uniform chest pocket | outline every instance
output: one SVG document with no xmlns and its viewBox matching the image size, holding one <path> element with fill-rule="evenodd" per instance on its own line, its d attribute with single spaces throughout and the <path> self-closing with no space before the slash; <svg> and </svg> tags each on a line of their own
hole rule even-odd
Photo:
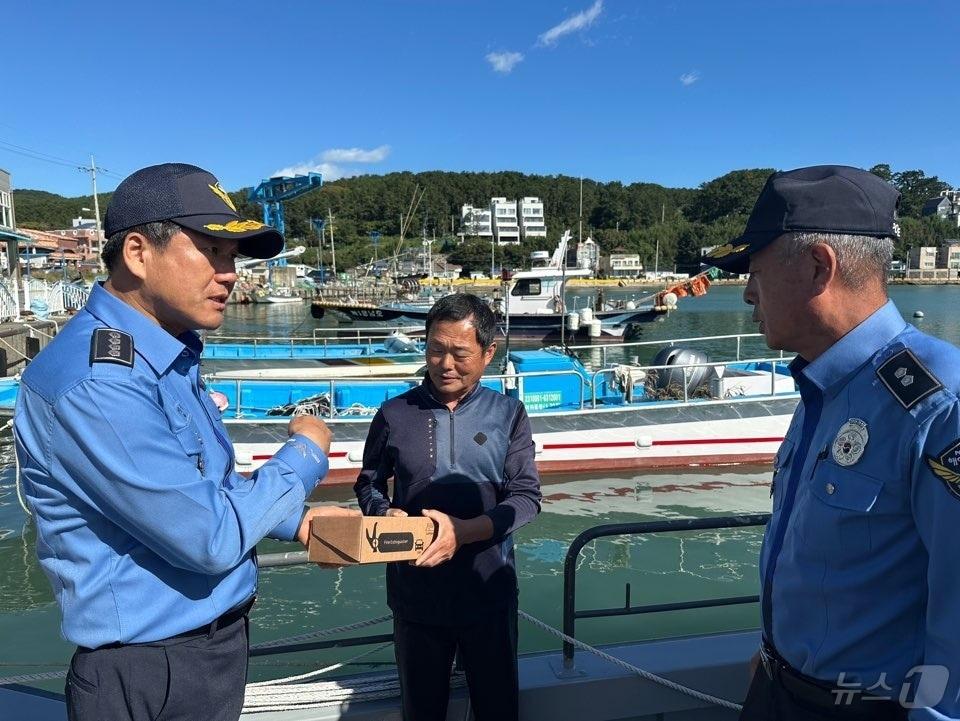
<svg viewBox="0 0 960 721">
<path fill-rule="evenodd" d="M 206 467 L 206 457 L 204 444 L 200 432 L 193 423 L 188 423 L 186 426 L 174 432 L 185 455 L 189 457 L 191 463 L 195 464 L 200 473 L 204 474 Z"/>
<path fill-rule="evenodd" d="M 871 524 L 877 522 L 875 509 L 884 485 L 883 481 L 828 461 L 819 463 L 809 483 L 808 503 L 804 504 L 804 513 L 800 518 L 804 539 L 811 547 L 835 557 L 852 557 L 870 551 L 872 545 Z"/>
<path fill-rule="evenodd" d="M 794 450 L 795 444 L 791 439 L 784 439 L 775 457 L 773 473 L 771 481 L 770 490 L 773 511 L 778 511 L 781 505 L 785 494 L 786 486 L 789 475 L 788 473 Z"/>
</svg>

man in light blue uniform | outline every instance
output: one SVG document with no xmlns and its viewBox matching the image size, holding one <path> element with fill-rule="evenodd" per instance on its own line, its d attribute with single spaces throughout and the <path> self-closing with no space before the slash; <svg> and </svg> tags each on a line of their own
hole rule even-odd
<svg viewBox="0 0 960 721">
<path fill-rule="evenodd" d="M 110 279 L 94 287 L 88 303 L 35 359 L 23 375 L 15 419 L 15 433 L 24 489 L 37 521 L 38 555 L 63 613 L 63 635 L 78 646 L 66 680 L 68 715 L 76 721 L 171 718 L 236 720 L 242 707 L 247 663 L 247 615 L 256 591 L 255 544 L 264 537 L 305 542 L 310 517 L 352 512 L 341 509 L 304 509 L 305 498 L 328 470 L 329 430 L 316 418 L 299 417 L 290 422 L 288 443 L 249 479 L 235 473 L 233 450 L 218 410 L 199 375 L 201 343 L 194 330 L 219 328 L 228 296 L 237 278 L 233 263 L 238 253 L 266 259 L 280 251 L 284 240 L 273 228 L 241 219 L 214 176 L 192 165 L 166 164 L 140 170 L 119 184 L 107 211 L 104 256 Z"/>
<path fill-rule="evenodd" d="M 929 721 L 960 718 L 960 558 L 955 547 L 960 517 L 960 349 L 908 326 L 886 294 L 886 275 L 896 231 L 897 190 L 868 172 L 843 166 L 820 166 L 772 174 L 762 191 L 741 238 L 713 250 L 707 260 L 724 269 L 751 273 L 744 296 L 770 347 L 798 353 L 791 366 L 802 399 L 776 460 L 771 490 L 773 510 L 761 553 L 763 646 L 741 719 L 905 719 Z"/>
</svg>

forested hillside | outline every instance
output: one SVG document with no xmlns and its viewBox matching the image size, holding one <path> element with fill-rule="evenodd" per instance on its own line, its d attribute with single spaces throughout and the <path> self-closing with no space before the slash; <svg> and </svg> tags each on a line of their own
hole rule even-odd
<svg viewBox="0 0 960 721">
<path fill-rule="evenodd" d="M 512 199 L 535 195 L 544 201 L 548 240 L 498 250 L 509 265 L 519 266 L 533 249 L 551 249 L 565 228 L 577 233 L 580 179 L 567 176 L 545 176 L 508 172 L 489 173 L 433 171 L 360 176 L 325 183 L 321 188 L 286 204 L 288 238 L 312 247 L 305 262 L 316 263 L 317 238 L 309 219 L 332 216 L 338 265 L 342 269 L 392 252 L 398 246 L 401 218 L 409 216 L 406 247 L 416 247 L 422 234 L 438 238 L 438 251 L 447 251 L 452 262 L 479 269 L 489 267 L 490 243 L 470 241 L 457 246 L 453 237 L 459 232 L 460 206 L 465 203 L 484 207 L 494 195 Z M 660 268 L 696 263 L 700 247 L 724 243 L 740 232 L 770 169 L 735 170 L 693 189 L 664 187 L 657 184 L 583 181 L 583 235 L 591 234 L 605 252 L 615 249 L 638 253 L 650 268 L 659 241 Z M 919 217 L 923 203 L 951 185 L 920 170 L 894 172 L 885 164 L 870 169 L 893 184 L 902 192 L 901 215 L 902 236 L 898 244 L 898 256 L 904 257 L 907 247 L 934 244 L 945 237 L 957 237 L 957 229 L 942 220 Z M 66 198 L 40 190 L 14 190 L 17 223 L 23 227 L 46 229 L 69 227 L 71 218 L 80 216 L 82 207 L 93 208 L 92 196 Z M 247 188 L 230 193 L 244 217 L 260 218 L 260 207 L 247 200 Z M 411 200 L 418 185 L 424 196 L 411 214 Z M 109 202 L 110 192 L 99 195 L 102 213 Z M 381 233 L 379 248 L 371 243 L 371 232 Z"/>
</svg>

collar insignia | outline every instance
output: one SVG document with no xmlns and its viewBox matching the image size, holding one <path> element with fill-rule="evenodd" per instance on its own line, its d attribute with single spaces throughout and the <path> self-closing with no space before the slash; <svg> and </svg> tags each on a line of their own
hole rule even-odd
<svg viewBox="0 0 960 721">
<path fill-rule="evenodd" d="M 960 440 L 959 438 L 935 458 L 927 457 L 926 462 L 935 475 L 943 481 L 945 486 L 953 496 L 960 498 Z"/>
<path fill-rule="evenodd" d="M 907 411 L 928 396 L 943 388 L 942 383 L 927 370 L 910 350 L 904 349 L 887 360 L 875 371 L 887 388 Z"/>
<path fill-rule="evenodd" d="M 852 417 L 840 428 L 832 445 L 832 455 L 835 462 L 842 466 L 850 466 L 858 462 L 864 453 L 869 437 L 866 421 Z"/>
<path fill-rule="evenodd" d="M 222 200 L 232 211 L 236 213 L 237 209 L 227 193 L 220 185 L 219 182 L 208 186 L 214 194 Z"/>
<path fill-rule="evenodd" d="M 132 335 L 112 328 L 99 328 L 94 331 L 91 341 L 90 363 L 105 362 L 117 364 L 133 368 L 134 363 L 134 345 Z"/>
</svg>

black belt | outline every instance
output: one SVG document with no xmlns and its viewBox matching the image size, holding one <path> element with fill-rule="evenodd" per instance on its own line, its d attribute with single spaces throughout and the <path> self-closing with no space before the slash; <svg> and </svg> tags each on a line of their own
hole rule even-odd
<svg viewBox="0 0 960 721">
<path fill-rule="evenodd" d="M 200 636 L 212 636 L 218 629 L 227 627 L 243 618 L 248 614 L 255 602 L 257 596 L 253 596 L 243 603 L 226 612 L 209 623 L 197 628 L 173 636 L 170 638 L 180 638 Z"/>
<path fill-rule="evenodd" d="M 865 694 L 862 688 L 836 686 L 828 682 L 809 677 L 794 668 L 782 658 L 775 649 L 763 639 L 760 650 L 760 660 L 767 677 L 772 681 L 779 684 L 798 700 L 809 705 L 825 709 L 831 709 L 839 713 L 846 711 L 853 716 L 872 718 L 881 713 L 886 717 L 907 719 L 907 710 L 896 701 L 892 699 Z"/>
</svg>

